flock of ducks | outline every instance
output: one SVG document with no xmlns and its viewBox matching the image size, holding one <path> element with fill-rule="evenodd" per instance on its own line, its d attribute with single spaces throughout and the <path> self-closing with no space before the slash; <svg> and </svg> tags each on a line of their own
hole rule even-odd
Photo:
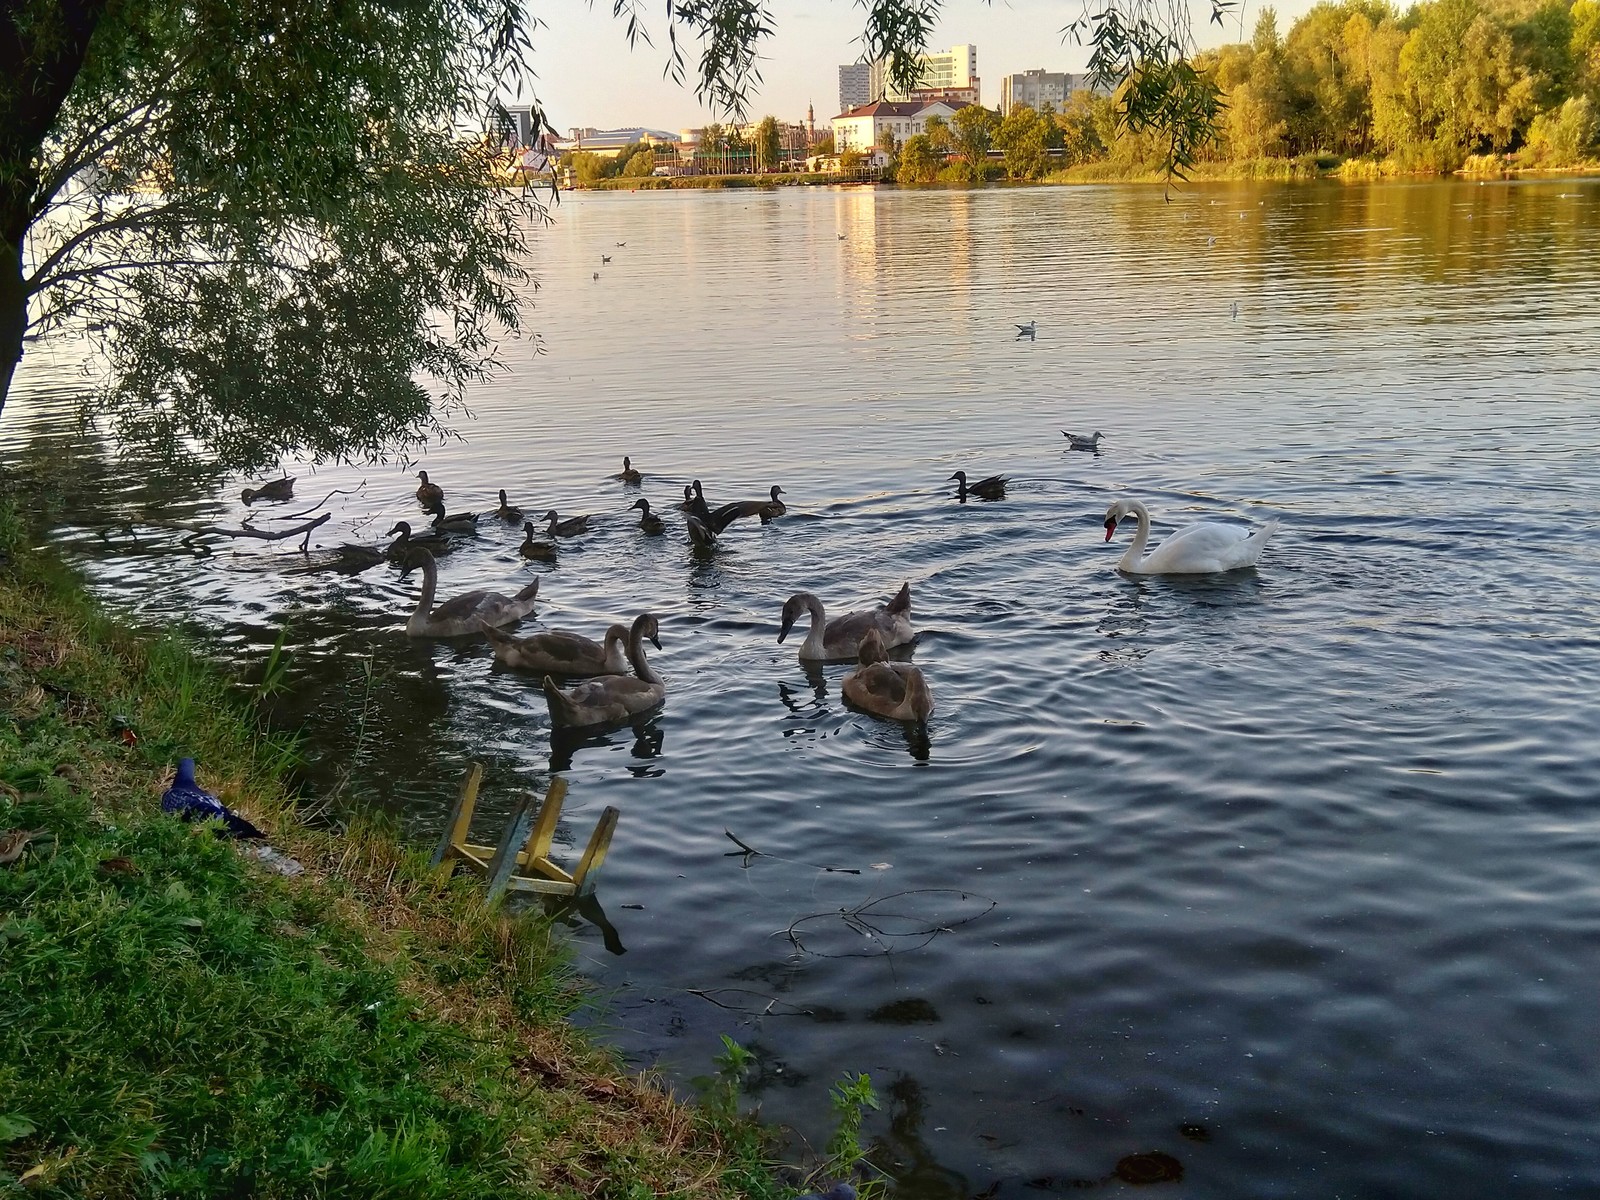
<svg viewBox="0 0 1600 1200">
<path fill-rule="evenodd" d="M 424 530 L 398 520 L 388 534 L 395 539 L 386 549 L 347 545 L 334 552 L 333 569 L 358 570 L 386 559 L 422 572 L 421 594 L 404 627 L 412 638 L 488 637 L 496 661 L 508 668 L 541 676 L 552 723 L 569 728 L 616 726 L 658 707 L 666 699 L 666 683 L 646 659 L 645 642 L 661 650 L 657 616 L 641 612 L 630 625 L 612 624 L 598 643 L 576 632 L 556 629 L 520 638 L 506 631 L 535 611 L 539 579 L 510 595 L 480 589 L 437 603 L 439 556 L 450 553 L 456 536 L 475 533 L 483 514 L 446 512 L 443 489 L 420 470 L 415 499 L 432 520 Z M 807 591 L 795 592 L 784 604 L 777 641 L 783 644 L 803 616 L 809 622 L 796 654 L 805 663 L 856 661 L 840 688 L 848 703 L 894 721 L 924 722 L 934 710 L 933 693 L 918 667 L 890 658 L 890 651 L 913 644 L 910 585 L 906 582 L 888 603 L 829 617 L 821 598 Z M 1138 522 L 1136 532 L 1117 569 L 1135 575 L 1219 573 L 1254 566 L 1280 522 L 1274 518 L 1258 529 L 1202 520 L 1179 530 L 1147 553 L 1151 524 L 1148 509 L 1137 500 L 1122 499 L 1109 506 L 1104 521 L 1106 542 L 1130 516 Z M 736 520 L 755 518 L 765 525 L 787 513 L 782 487 L 772 486 L 766 499 L 737 501 L 712 508 L 698 479 L 685 486 L 680 508 L 691 545 L 708 550 Z M 491 519 L 524 527 L 523 557 L 553 561 L 559 542 L 589 531 L 589 516 L 545 512 L 543 535 L 501 489 Z M 1008 480 L 1003 474 L 970 481 L 965 471 L 953 473 L 959 501 L 1004 499 Z M 294 479 L 286 478 L 243 490 L 243 502 L 292 499 Z M 638 527 L 645 536 L 662 536 L 667 524 L 641 496 L 628 509 L 640 513 Z M 1071 449 L 1098 453 L 1101 432 L 1085 436 L 1062 431 Z M 627 456 L 614 479 L 632 488 L 644 480 Z"/>
</svg>

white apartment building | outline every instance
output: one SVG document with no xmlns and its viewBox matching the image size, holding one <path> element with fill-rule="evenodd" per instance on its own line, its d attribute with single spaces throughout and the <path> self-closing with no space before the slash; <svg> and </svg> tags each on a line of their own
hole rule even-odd
<svg viewBox="0 0 1600 1200">
<path fill-rule="evenodd" d="M 889 78 L 887 60 L 880 60 L 870 65 L 872 98 L 903 102 L 918 99 L 914 92 L 931 91 L 945 93 L 945 98 L 954 99 L 952 92 L 961 93 L 960 98 L 970 91 L 971 103 L 981 103 L 980 84 L 977 66 L 977 52 L 974 44 L 954 45 L 950 50 L 920 56 L 918 86 L 911 95 L 894 87 Z"/>
<path fill-rule="evenodd" d="M 909 137 L 924 132 L 928 118 L 937 115 L 948 121 L 955 111 L 966 106 L 965 102 L 879 101 L 844 112 L 832 119 L 832 127 L 836 153 L 848 150 L 869 151 L 878 145 L 885 130 L 892 132 L 898 144 L 903 144 Z"/>
</svg>

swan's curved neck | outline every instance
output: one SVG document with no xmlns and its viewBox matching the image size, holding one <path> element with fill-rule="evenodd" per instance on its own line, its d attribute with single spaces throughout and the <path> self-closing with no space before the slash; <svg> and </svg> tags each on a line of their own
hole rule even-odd
<svg viewBox="0 0 1600 1200">
<path fill-rule="evenodd" d="M 823 652 L 826 620 L 823 604 L 818 597 L 810 593 L 800 593 L 810 615 L 811 623 L 802 649 L 809 651 L 811 657 L 821 657 Z"/>
<path fill-rule="evenodd" d="M 628 642 L 628 657 L 637 677 L 648 683 L 661 683 L 661 679 L 648 663 L 643 646 L 643 626 L 636 623 L 630 632 Z"/>
<path fill-rule="evenodd" d="M 1150 516 L 1145 506 L 1140 501 L 1128 501 L 1125 506 L 1136 515 L 1138 521 L 1136 534 L 1119 562 L 1119 569 L 1132 571 L 1137 569 L 1143 557 L 1145 547 L 1150 534 Z"/>
<path fill-rule="evenodd" d="M 421 568 L 423 572 L 423 581 L 421 594 L 414 615 L 419 618 L 428 618 L 431 614 L 437 586 L 437 569 L 431 555 L 422 559 Z"/>
</svg>

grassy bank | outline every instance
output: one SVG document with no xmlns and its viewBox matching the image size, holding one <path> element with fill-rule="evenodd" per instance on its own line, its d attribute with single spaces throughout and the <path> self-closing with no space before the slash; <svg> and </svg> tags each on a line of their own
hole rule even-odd
<svg viewBox="0 0 1600 1200">
<path fill-rule="evenodd" d="M 36 832 L 20 860 L 0 867 L 0 1196 L 508 1197 L 762 1196 L 776 1194 L 754 1129 L 707 1109 L 686 1108 L 589 1045 L 565 1019 L 580 999 L 549 921 L 484 908 L 471 885 L 448 877 L 372 826 L 324 834 L 296 820 L 276 779 L 293 747 L 260 734 L 244 690 L 225 681 L 176 640 L 126 630 L 97 607 L 49 552 L 33 548 L 13 509 L 0 499 L 0 858 L 8 829 Z M 182 753 L 198 758 L 201 783 L 269 831 L 274 844 L 307 864 L 300 878 L 271 876 L 205 827 L 185 825 L 158 810 L 171 762 Z"/>
</svg>

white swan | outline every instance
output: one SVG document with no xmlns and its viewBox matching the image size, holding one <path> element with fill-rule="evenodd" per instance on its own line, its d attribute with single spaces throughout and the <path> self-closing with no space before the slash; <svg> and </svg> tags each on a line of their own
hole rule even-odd
<svg viewBox="0 0 1600 1200">
<path fill-rule="evenodd" d="M 1106 541 L 1110 541 L 1119 521 L 1130 515 L 1137 516 L 1138 525 L 1135 537 L 1118 564 L 1119 570 L 1133 574 L 1197 574 L 1222 572 L 1255 566 L 1266 543 L 1279 526 L 1279 519 L 1273 518 L 1256 531 L 1236 525 L 1205 521 L 1186 526 L 1171 535 L 1146 556 L 1144 549 L 1150 535 L 1150 516 L 1145 506 L 1137 500 L 1119 500 L 1108 509 L 1105 519 Z"/>
<path fill-rule="evenodd" d="M 514 624 L 534 610 L 539 582 L 537 578 L 510 598 L 497 593 L 479 590 L 456 597 L 434 609 L 433 603 L 437 586 L 437 568 L 433 555 L 424 549 L 416 548 L 412 550 L 414 565 L 420 564 L 424 576 L 422 590 L 417 606 L 406 623 L 406 634 L 411 637 L 452 637 L 480 633 L 482 623 L 498 627 Z"/>
<path fill-rule="evenodd" d="M 876 629 L 886 649 L 910 643 L 916 637 L 910 620 L 911 602 L 909 583 L 905 583 L 890 603 L 868 610 L 859 610 L 828 619 L 820 599 L 807 591 L 793 594 L 784 605 L 778 642 L 783 643 L 801 613 L 809 611 L 811 620 L 809 631 L 798 652 L 800 660 L 839 661 L 857 658 L 861 640 L 869 629 Z"/>
<path fill-rule="evenodd" d="M 627 654 L 635 674 L 601 675 L 566 689 L 559 688 L 552 676 L 546 675 L 543 684 L 553 725 L 583 727 L 621 723 L 662 703 L 666 694 L 666 684 L 645 659 L 642 643 L 646 637 L 660 650 L 657 617 L 646 612 L 635 619 L 628 635 Z"/>
</svg>

